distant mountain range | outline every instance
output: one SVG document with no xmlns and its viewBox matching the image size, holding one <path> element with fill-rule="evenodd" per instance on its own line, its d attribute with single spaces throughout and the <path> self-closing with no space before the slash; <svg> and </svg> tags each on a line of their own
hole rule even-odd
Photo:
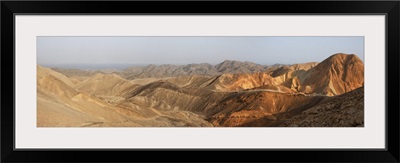
<svg viewBox="0 0 400 163">
<path fill-rule="evenodd" d="M 227 60 L 217 65 L 205 64 L 190 64 L 181 66 L 173 65 L 152 65 L 141 67 L 132 67 L 122 71 L 86 71 L 75 69 L 51 69 L 40 66 L 37 67 L 38 91 L 38 126 L 132 126 L 145 126 L 149 127 L 166 126 L 184 127 L 189 126 L 229 127 L 242 126 L 272 126 L 293 127 L 300 126 L 309 127 L 316 126 L 359 127 L 364 125 L 364 110 L 363 106 L 364 94 L 364 64 L 356 55 L 348 54 L 335 54 L 319 63 L 315 62 L 287 65 L 264 66 L 249 62 L 243 62 Z"/>
<path fill-rule="evenodd" d="M 146 78 L 151 78 L 172 77 L 192 75 L 204 75 L 209 76 L 222 74 L 229 73 L 235 74 L 240 73 L 251 73 L 267 71 L 269 69 L 277 68 L 285 65 L 282 64 L 277 64 L 270 66 L 265 66 L 247 61 L 243 62 L 241 61 L 225 60 L 225 61 L 215 65 L 213 65 L 206 63 L 197 64 L 177 65 L 163 64 L 165 65 L 155 65 L 151 64 L 147 66 L 133 66 L 123 70 L 85 70 L 73 69 L 51 68 L 56 71 L 64 74 L 68 76 L 91 76 L 97 73 L 115 73 L 127 79 Z"/>
</svg>

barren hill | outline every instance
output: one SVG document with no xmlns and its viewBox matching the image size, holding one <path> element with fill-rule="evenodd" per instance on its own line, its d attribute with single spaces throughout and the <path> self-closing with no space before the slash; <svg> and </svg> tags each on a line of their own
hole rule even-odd
<svg viewBox="0 0 400 163">
<path fill-rule="evenodd" d="M 173 65 L 151 65 L 143 67 L 134 67 L 118 72 L 105 73 L 101 72 L 94 74 L 78 71 L 55 70 L 37 66 L 38 118 L 38 127 L 49 126 L 145 126 L 149 127 L 174 126 L 178 127 L 199 126 L 231 127 L 236 126 L 246 127 L 253 126 L 363 126 L 363 102 L 364 64 L 357 56 L 346 54 L 335 54 L 319 63 L 313 62 L 268 68 L 254 63 L 233 61 L 227 60 L 214 66 L 210 64 L 190 64 L 181 66 Z M 70 77 L 58 72 L 70 73 Z"/>
<path fill-rule="evenodd" d="M 99 95 L 103 95 L 114 96 L 123 95 L 127 89 L 131 89 L 135 87 L 136 85 L 130 81 L 126 80 L 115 74 L 101 74 L 99 73 L 91 77 L 86 80 L 81 82 L 74 87 L 75 88 L 80 91 L 82 91 L 90 94 Z"/>
<path fill-rule="evenodd" d="M 115 111 L 108 107 L 106 103 L 76 90 L 66 83 L 70 83 L 67 77 L 49 69 L 38 66 L 37 69 L 37 76 L 38 80 L 37 89 L 38 95 L 37 106 L 38 126 L 73 126 L 86 125 L 93 122 L 94 123 L 107 121 L 118 122 L 123 120 L 125 116 L 118 115 Z"/>
<path fill-rule="evenodd" d="M 313 90 L 313 92 L 318 92 L 323 94 L 332 95 L 339 95 L 350 91 L 363 86 L 364 82 L 364 64 L 357 56 L 353 54 L 349 55 L 345 54 L 335 54 L 323 61 L 319 64 L 313 68 L 309 70 L 307 78 L 304 81 L 303 85 L 310 86 Z"/>
<path fill-rule="evenodd" d="M 74 126 L 81 127 L 110 126 L 195 126 L 211 126 L 211 124 L 204 120 L 202 117 L 191 112 L 176 112 L 172 111 L 166 112 L 156 110 L 156 109 L 130 104 L 129 107 L 122 105 L 118 105 L 104 101 L 104 99 L 79 91 L 64 83 L 65 82 L 70 83 L 67 77 L 50 69 L 37 66 L 37 73 L 38 82 L 37 87 L 37 127 L 70 127 Z M 97 79 L 102 77 L 97 75 Z"/>
<path fill-rule="evenodd" d="M 364 82 L 364 64 L 356 55 L 352 54 L 335 54 L 316 65 L 312 63 L 300 69 L 298 65 L 290 67 L 282 67 L 274 71 L 270 74 L 275 78 L 276 84 L 280 84 L 298 92 L 322 94 L 331 96 L 335 95 L 339 95 L 350 91 L 363 86 Z"/>
</svg>

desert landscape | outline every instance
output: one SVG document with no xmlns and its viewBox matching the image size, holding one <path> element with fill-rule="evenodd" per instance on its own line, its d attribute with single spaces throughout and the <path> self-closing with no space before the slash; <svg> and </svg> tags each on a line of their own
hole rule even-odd
<svg viewBox="0 0 400 163">
<path fill-rule="evenodd" d="M 48 67 L 37 64 L 37 127 L 364 127 L 364 62 L 356 55 L 352 54 L 336 53 L 321 61 L 304 63 L 265 65 L 244 61 L 226 60 L 218 64 L 198 63 L 181 65 L 169 64 L 152 64 L 144 66 L 133 66 L 120 70 L 116 69 L 100 70 L 87 70 L 72 68 Z"/>
</svg>

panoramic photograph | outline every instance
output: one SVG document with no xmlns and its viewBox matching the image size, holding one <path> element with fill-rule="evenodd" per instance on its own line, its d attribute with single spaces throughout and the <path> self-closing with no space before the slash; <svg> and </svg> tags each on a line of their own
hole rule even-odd
<svg viewBox="0 0 400 163">
<path fill-rule="evenodd" d="M 175 36 L 78 37 L 62 36 L 37 36 L 37 104 L 36 127 L 43 127 L 364 127 L 364 37 L 354 36 L 326 36 L 322 37 L 306 36 L 297 37 L 279 36 L 185 36 L 181 37 Z"/>
</svg>

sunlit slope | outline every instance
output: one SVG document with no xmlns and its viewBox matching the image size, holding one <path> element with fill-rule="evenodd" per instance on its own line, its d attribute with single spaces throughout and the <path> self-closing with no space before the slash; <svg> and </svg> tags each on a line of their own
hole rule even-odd
<svg viewBox="0 0 400 163">
<path fill-rule="evenodd" d="M 168 112 L 164 112 L 151 108 L 144 107 L 131 104 L 128 108 L 123 105 L 114 105 L 106 102 L 96 97 L 83 92 L 78 91 L 64 83 L 63 79 L 68 79 L 62 75 L 49 69 L 38 66 L 37 71 L 38 84 L 37 85 L 37 127 L 76 127 L 107 126 L 193 126 L 210 126 L 210 124 L 197 115 L 190 112 L 180 112 L 175 114 L 173 111 Z"/>
</svg>

